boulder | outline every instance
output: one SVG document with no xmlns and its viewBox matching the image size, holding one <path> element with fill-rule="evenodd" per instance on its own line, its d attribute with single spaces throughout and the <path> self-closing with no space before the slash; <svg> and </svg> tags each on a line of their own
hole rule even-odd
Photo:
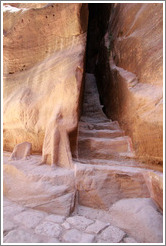
<svg viewBox="0 0 166 246">
<path fill-rule="evenodd" d="M 27 142 L 22 142 L 24 143 L 21 143 L 15 146 L 13 151 L 10 157 L 10 160 L 24 159 L 29 158 L 30 154 L 31 156 L 32 148 L 32 144 Z"/>
</svg>

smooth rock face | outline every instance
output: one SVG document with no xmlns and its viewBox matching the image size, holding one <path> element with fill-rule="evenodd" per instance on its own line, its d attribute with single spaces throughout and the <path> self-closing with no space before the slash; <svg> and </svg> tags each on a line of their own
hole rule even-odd
<svg viewBox="0 0 166 246">
<path fill-rule="evenodd" d="M 43 152 L 43 161 L 61 166 L 72 167 L 69 139 L 68 134 L 76 129 L 78 121 L 80 97 L 81 93 L 86 41 L 86 35 L 88 16 L 88 4 L 56 4 L 52 3 L 40 8 L 25 8 L 20 5 L 17 9 L 4 7 L 4 43 L 4 111 L 3 116 L 4 128 L 4 149 L 12 151 L 16 144 L 26 141 L 32 142 L 32 152 Z M 59 138 L 58 143 L 55 141 L 57 134 L 59 134 Z M 59 122 L 58 119 L 60 113 L 61 120 Z"/>
<path fill-rule="evenodd" d="M 103 11 L 103 17 L 99 19 L 96 25 L 101 29 L 96 31 L 96 36 L 103 31 L 104 22 L 109 24 L 105 26 L 105 31 L 101 40 L 96 62 L 96 73 L 101 99 L 105 109 L 106 114 L 113 120 L 118 120 L 122 128 L 132 139 L 134 149 L 138 157 L 142 157 L 146 161 L 147 159 L 151 161 L 162 161 L 163 157 L 163 67 L 163 3 L 114 3 L 104 8 L 110 11 L 107 23 L 105 20 L 107 14 Z M 97 18 L 92 20 L 97 21 Z"/>
<path fill-rule="evenodd" d="M 147 83 L 152 83 L 152 80 L 156 85 L 158 84 L 162 85 L 162 79 L 163 81 L 162 72 L 162 48 L 163 46 L 162 41 L 163 15 L 162 11 L 163 3 L 150 3 L 152 4 L 144 3 L 138 3 L 132 4 L 126 3 L 128 4 L 114 4 L 114 14 L 113 14 L 110 22 L 110 26 L 113 36 L 117 38 L 114 43 L 114 52 L 116 56 L 115 60 L 119 67 L 136 74 L 141 81 Z M 116 22 L 114 26 L 111 27 L 111 22 Z M 149 48 L 151 49 L 149 53 Z M 158 58 L 156 60 L 153 58 Z"/>
<path fill-rule="evenodd" d="M 162 129 L 163 119 L 162 104 L 162 84 L 156 85 L 155 81 L 151 83 L 145 83 L 139 79 L 138 75 L 136 73 L 134 79 L 130 79 L 130 72 L 116 66 L 115 66 L 114 62 L 110 61 L 110 67 L 113 74 L 113 79 L 117 81 L 119 88 L 121 88 L 119 94 L 119 99 L 118 97 L 120 107 L 118 116 L 118 120 L 124 130 L 127 131 L 130 136 L 132 136 L 134 150 L 136 151 L 137 156 L 146 161 L 157 162 L 162 161 L 163 150 L 162 145 L 163 140 Z M 116 105 L 114 109 L 116 112 Z"/>
<path fill-rule="evenodd" d="M 138 198 L 134 198 L 132 199 L 123 199 L 117 202 L 111 206 L 110 210 L 110 214 L 112 221 L 113 224 L 117 226 L 136 239 L 136 241 L 144 243 L 162 243 L 163 241 L 163 227 L 162 216 L 157 210 L 151 199 L 147 198 L 142 199 Z"/>
</svg>

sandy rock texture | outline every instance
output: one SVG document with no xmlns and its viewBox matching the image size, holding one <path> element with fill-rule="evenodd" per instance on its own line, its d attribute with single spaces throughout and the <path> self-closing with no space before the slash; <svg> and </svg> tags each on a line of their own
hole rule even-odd
<svg viewBox="0 0 166 246">
<path fill-rule="evenodd" d="M 118 120 L 122 128 L 133 140 L 133 146 L 136 152 L 137 156 L 145 160 L 155 161 L 162 162 L 163 148 L 162 144 L 163 136 L 163 73 L 163 8 L 162 3 L 116 3 L 110 5 L 110 11 L 108 20 L 108 24 L 99 45 L 99 51 L 96 60 L 96 73 L 98 80 L 98 84 L 103 105 L 104 104 L 106 114 L 113 120 Z M 105 18 L 103 14 L 103 19 Z"/>
<path fill-rule="evenodd" d="M 45 162 L 50 163 L 58 162 L 58 165 L 72 167 L 71 161 L 70 146 L 68 135 L 76 129 L 78 121 L 80 96 L 81 94 L 86 37 L 88 14 L 87 4 L 67 4 L 61 3 L 59 4 L 39 4 L 30 6 L 26 4 L 16 4 L 13 6 L 5 5 L 3 14 L 4 22 L 4 35 L 3 39 L 4 51 L 4 111 L 3 115 L 4 125 L 4 149 L 12 151 L 16 144 L 26 141 L 32 143 L 32 152 L 42 152 L 43 147 L 43 158 Z M 55 140 L 58 133 L 58 144 Z M 56 152 L 56 156 L 52 155 Z M 59 155 L 59 160 L 56 159 Z M 74 139 L 72 141 L 74 146 Z M 60 118 L 60 121 L 56 120 Z"/>
<path fill-rule="evenodd" d="M 148 198 L 132 198 L 130 199 L 123 199 L 113 204 L 110 208 L 110 213 L 112 220 L 113 225 L 115 225 L 126 232 L 131 236 L 135 238 L 137 242 L 148 243 L 152 242 L 155 243 L 161 243 L 163 240 L 162 219 L 162 215 L 158 212 L 156 207 L 152 200 Z"/>
</svg>

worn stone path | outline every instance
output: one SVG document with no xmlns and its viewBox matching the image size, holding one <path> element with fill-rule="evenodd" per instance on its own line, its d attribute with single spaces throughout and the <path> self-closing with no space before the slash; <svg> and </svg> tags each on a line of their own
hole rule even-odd
<svg viewBox="0 0 166 246">
<path fill-rule="evenodd" d="M 4 207 L 3 229 L 4 239 L 4 243 L 102 243 L 117 243 L 122 242 L 120 243 L 137 242 L 134 238 L 129 237 L 125 232 L 109 223 L 107 219 L 108 215 L 106 212 L 99 210 L 92 209 L 80 206 L 77 211 L 72 214 L 68 217 L 48 213 L 41 211 L 28 208 L 17 204 L 4 197 L 3 207 Z"/>
</svg>

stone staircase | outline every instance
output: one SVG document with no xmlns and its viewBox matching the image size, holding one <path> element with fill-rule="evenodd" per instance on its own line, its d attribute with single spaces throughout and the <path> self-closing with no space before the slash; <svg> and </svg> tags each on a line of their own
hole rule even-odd
<svg viewBox="0 0 166 246">
<path fill-rule="evenodd" d="M 96 83 L 95 78 L 93 74 L 86 74 L 85 88 L 84 93 L 83 113 L 79 123 L 79 127 L 78 150 L 78 154 L 79 158 L 84 159 L 93 159 L 95 158 L 107 160 L 114 159 L 122 156 L 129 157 L 133 157 L 134 153 L 132 149 L 132 144 L 131 139 L 127 136 L 125 136 L 124 131 L 120 127 L 117 121 L 113 121 L 109 120 L 103 112 L 100 103 L 99 96 Z"/>
<path fill-rule="evenodd" d="M 121 199 L 128 198 L 146 198 L 151 196 L 151 192 L 149 182 L 149 176 L 150 170 L 149 166 L 138 161 L 134 158 L 135 154 L 132 147 L 132 142 L 129 136 L 125 136 L 124 132 L 120 127 L 117 121 L 112 121 L 106 117 L 102 110 L 94 74 L 86 74 L 85 82 L 83 110 L 78 129 L 78 158 L 74 160 L 75 165 L 76 187 L 78 191 L 78 202 L 82 205 L 95 208 L 108 209 L 112 204 Z M 155 175 L 161 175 L 161 173 L 156 171 Z"/>
</svg>

